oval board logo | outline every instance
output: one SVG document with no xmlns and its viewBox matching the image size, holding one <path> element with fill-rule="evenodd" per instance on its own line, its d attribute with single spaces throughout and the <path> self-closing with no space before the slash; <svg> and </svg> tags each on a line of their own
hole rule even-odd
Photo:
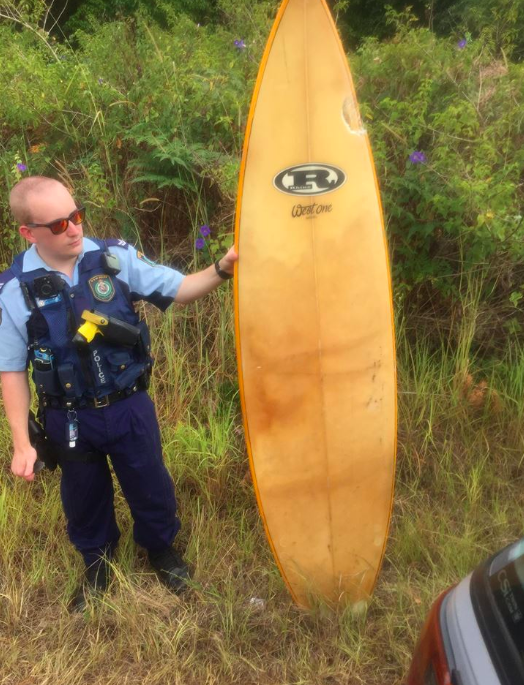
<svg viewBox="0 0 524 685">
<path fill-rule="evenodd" d="M 293 195 L 302 196 L 310 196 L 326 194 L 335 190 L 342 186 L 347 180 L 346 174 L 340 169 L 332 165 L 313 163 L 308 163 L 289 167 L 278 173 L 273 180 L 274 186 L 282 192 Z"/>
</svg>

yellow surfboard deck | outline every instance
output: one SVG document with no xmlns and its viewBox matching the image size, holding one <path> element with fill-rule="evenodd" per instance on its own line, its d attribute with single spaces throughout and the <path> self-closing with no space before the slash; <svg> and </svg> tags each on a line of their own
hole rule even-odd
<svg viewBox="0 0 524 685">
<path fill-rule="evenodd" d="M 316 594 L 329 602 L 359 602 L 370 597 L 384 553 L 392 505 L 396 442 L 396 395 L 394 338 L 390 278 L 379 194 L 367 133 L 363 129 L 348 64 L 325 0 L 285 0 L 279 10 L 261 65 L 249 116 L 240 179 L 235 242 L 240 256 L 235 280 L 237 353 L 246 439 L 258 503 L 273 553 L 295 602 L 308 607 Z"/>
</svg>

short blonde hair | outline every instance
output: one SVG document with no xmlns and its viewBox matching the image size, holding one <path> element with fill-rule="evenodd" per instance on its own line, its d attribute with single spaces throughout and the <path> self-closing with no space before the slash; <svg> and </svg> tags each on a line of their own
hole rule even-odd
<svg viewBox="0 0 524 685">
<path fill-rule="evenodd" d="M 10 195 L 10 205 L 11 211 L 15 220 L 20 226 L 32 222 L 32 213 L 30 204 L 30 195 L 43 192 L 51 185 L 57 184 L 64 185 L 59 181 L 50 177 L 40 176 L 31 176 L 23 179 L 16 184 L 12 189 Z"/>
</svg>

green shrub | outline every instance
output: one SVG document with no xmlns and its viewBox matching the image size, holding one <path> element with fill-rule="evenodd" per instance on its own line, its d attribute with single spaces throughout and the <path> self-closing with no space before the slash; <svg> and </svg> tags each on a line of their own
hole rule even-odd
<svg viewBox="0 0 524 685">
<path fill-rule="evenodd" d="M 7 190 L 22 173 L 57 174 L 72 185 L 89 210 L 92 229 L 116 233 L 191 260 L 198 224 L 211 224 L 219 240 L 231 231 L 238 170 L 246 118 L 257 69 L 275 9 L 274 3 L 217 0 L 215 7 L 220 24 L 201 26 L 176 3 L 155 4 L 164 12 L 162 25 L 142 10 L 127 18 L 104 23 L 91 20 L 89 30 L 77 30 L 75 50 L 37 27 L 43 3 L 36 0 L 25 9 L 23 31 L 13 22 L 0 25 L 0 86 L 5 95 L 0 102 L 1 137 L 0 160 Z M 397 309 L 408 314 L 418 328 L 424 320 L 457 338 L 467 318 L 472 342 L 488 350 L 505 341 L 507 333 L 520 333 L 524 322 L 518 306 L 524 295 L 522 266 L 522 152 L 523 66 L 510 60 L 498 47 L 510 45 L 514 35 L 510 29 L 504 40 L 440 38 L 427 29 L 419 29 L 414 15 L 389 10 L 386 18 L 395 37 L 384 43 L 370 37 L 350 59 L 363 115 L 371 137 L 383 198 L 391 251 Z M 3 263 L 19 243 L 8 218 L 6 195 L 0 202 Z M 338 2 L 337 9 L 350 11 L 348 3 Z M 21 172 L 16 163 L 26 164 L 28 172 Z M 246 48 L 234 45 L 242 39 Z"/>
<path fill-rule="evenodd" d="M 521 264 L 523 255 L 521 206 L 523 197 L 521 176 L 524 159 L 522 147 L 523 66 L 498 59 L 478 40 L 459 45 L 455 40 L 440 39 L 428 30 L 412 28 L 405 22 L 398 26 L 396 40 L 381 44 L 374 40 L 367 41 L 352 61 L 364 117 L 370 133 L 387 216 L 397 301 L 413 313 L 433 316 L 432 326 L 440 316 L 451 327 L 451 317 L 465 302 L 473 281 L 482 290 L 477 299 L 485 319 L 484 338 L 490 325 L 502 333 L 504 324 L 513 330 L 520 325 L 514 305 L 522 288 Z"/>
<path fill-rule="evenodd" d="M 77 50 L 29 30 L 18 31 L 7 25 L 2 26 L 0 56 L 7 67 L 0 76 L 1 91 L 10 94 L 0 103 L 3 149 L 1 153 L 8 188 L 18 179 L 11 174 L 14 159 L 20 157 L 30 173 L 59 174 L 72 185 L 88 206 L 94 224 L 138 240 L 159 234 L 158 224 L 167 207 L 178 237 L 189 237 L 197 220 L 204 220 L 223 201 L 233 202 L 246 114 L 264 40 L 258 39 L 256 24 L 251 25 L 251 36 L 244 36 L 248 48 L 238 50 L 234 42 L 241 37 L 223 28 L 200 27 L 187 16 L 166 13 L 169 30 L 149 22 L 142 15 L 99 25 L 95 31 L 77 33 Z M 159 200 L 155 212 L 146 203 L 153 197 Z M 171 226 L 159 228 L 173 234 Z M 238 8 L 231 20 L 236 23 Z"/>
</svg>

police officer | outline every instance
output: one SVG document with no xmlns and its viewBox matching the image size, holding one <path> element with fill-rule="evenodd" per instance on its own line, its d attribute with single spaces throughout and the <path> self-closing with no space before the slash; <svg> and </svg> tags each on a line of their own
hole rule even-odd
<svg viewBox="0 0 524 685">
<path fill-rule="evenodd" d="M 232 274 L 237 255 L 233 249 L 211 267 L 187 276 L 153 262 L 122 240 L 96 240 L 83 237 L 84 208 L 78 207 L 65 186 L 48 177 L 27 177 L 13 187 L 10 197 L 11 209 L 22 236 L 32 245 L 16 257 L 11 267 L 0 276 L 0 375 L 5 409 L 12 434 L 14 451 L 11 467 L 13 474 L 32 482 L 37 455 L 28 437 L 28 415 L 30 396 L 27 373 L 30 364 L 39 400 L 39 414 L 48 439 L 55 449 L 61 468 L 61 494 L 69 538 L 85 560 L 85 574 L 72 602 L 73 609 L 83 610 L 88 593 L 105 591 L 109 580 L 109 563 L 120 538 L 113 507 L 113 485 L 107 459 L 108 455 L 134 518 L 134 540 L 148 551 L 149 560 L 162 582 L 175 592 L 184 590 L 189 574 L 188 566 L 172 543 L 180 527 L 172 479 L 163 463 L 159 430 L 153 403 L 146 391 L 152 364 L 147 326 L 135 313 L 134 302 L 146 300 L 165 310 L 172 301 L 187 304 L 209 293 Z M 88 337 L 77 334 L 90 316 L 94 317 Z"/>
</svg>

